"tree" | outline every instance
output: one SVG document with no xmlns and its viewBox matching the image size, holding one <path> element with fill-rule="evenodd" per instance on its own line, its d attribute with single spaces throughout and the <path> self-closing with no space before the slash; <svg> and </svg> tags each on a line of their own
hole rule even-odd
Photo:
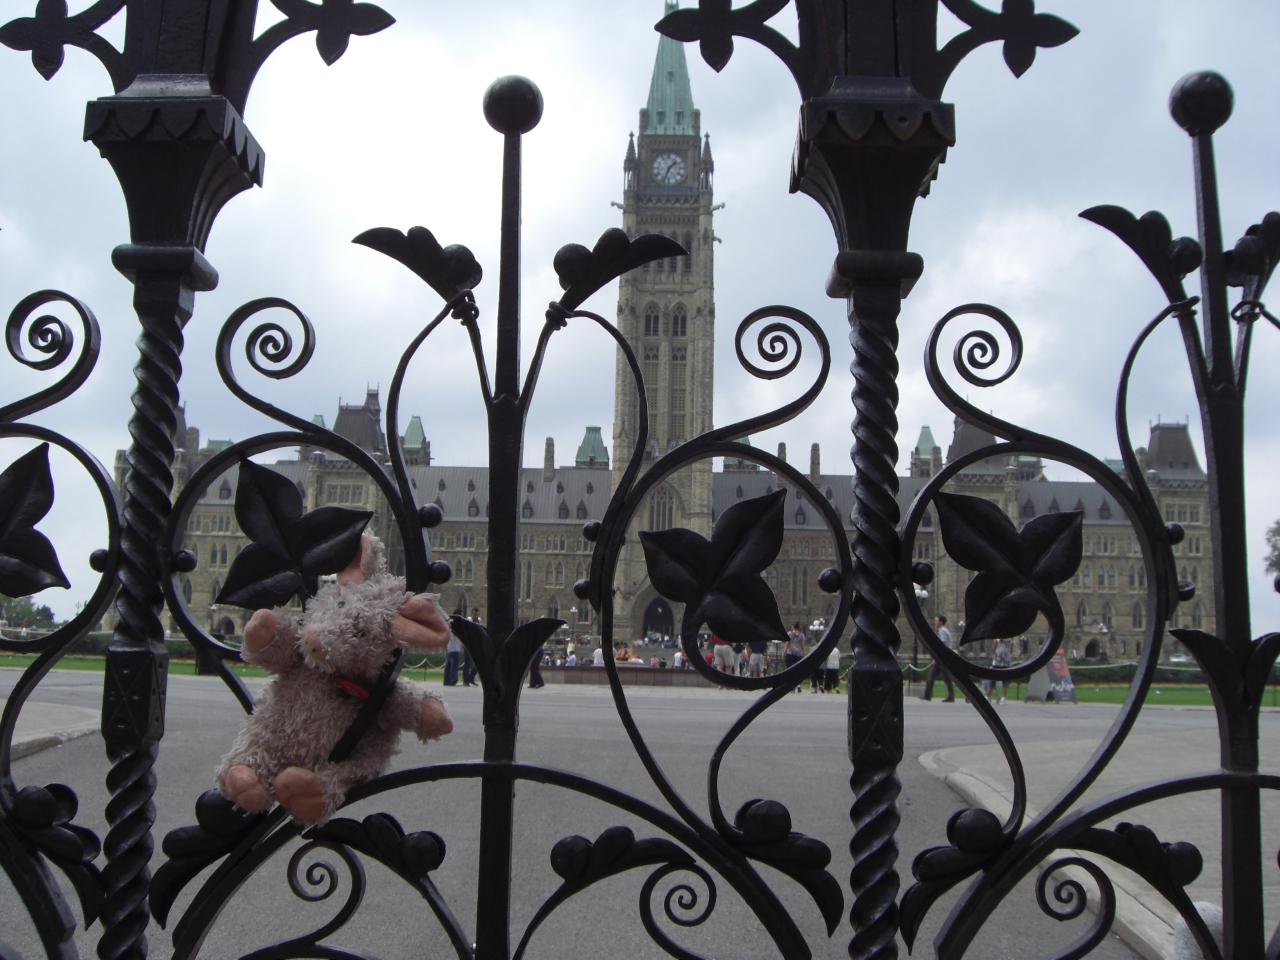
<svg viewBox="0 0 1280 960">
<path fill-rule="evenodd" d="M 25 619 L 28 626 L 49 627 L 53 625 L 54 615 L 50 607 L 46 605 L 35 606 L 29 598 L 6 598 L 0 599 L 0 619 L 4 620 L 12 627 L 20 627 Z"/>
<path fill-rule="evenodd" d="M 1280 520 L 1278 520 L 1267 529 L 1265 536 L 1268 549 L 1266 560 L 1266 568 L 1268 572 L 1280 574 Z"/>
</svg>

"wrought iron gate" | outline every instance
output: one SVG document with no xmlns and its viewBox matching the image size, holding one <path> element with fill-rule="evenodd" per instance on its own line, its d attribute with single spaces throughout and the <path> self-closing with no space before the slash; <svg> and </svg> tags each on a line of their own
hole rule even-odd
<svg viewBox="0 0 1280 960">
<path fill-rule="evenodd" d="M 263 152 L 240 119 L 257 69 L 283 41 L 311 31 L 329 64 L 393 18 L 370 3 L 271 0 L 285 18 L 255 38 L 256 0 L 102 0 L 70 16 L 64 2 L 40 0 L 33 15 L 0 27 L 0 43 L 26 52 L 46 79 L 59 70 L 67 44 L 94 54 L 106 67 L 116 93 L 88 104 L 85 135 L 110 162 L 126 195 L 131 241 L 113 251 L 113 263 L 133 282 L 141 327 L 125 490 L 72 439 L 29 422 L 38 412 L 73 394 L 98 360 L 100 329 L 89 307 L 57 291 L 33 293 L 14 308 L 5 331 L 10 355 L 41 372 L 67 368 L 54 386 L 0 408 L 0 435 L 41 442 L 0 474 L 0 593 L 23 597 L 66 580 L 50 542 L 36 529 L 54 499 L 47 447 L 69 452 L 97 484 L 110 542 L 92 558 L 100 579 L 91 599 L 72 621 L 42 640 L 0 640 L 1 649 L 36 653 L 0 718 L 0 863 L 20 893 L 50 957 L 74 957 L 75 916 L 51 867 L 68 878 L 85 922 L 99 924 L 103 960 L 144 956 L 151 919 L 170 925 L 176 957 L 194 957 L 226 901 L 266 859 L 301 837 L 288 868 L 291 888 L 304 899 L 329 896 L 335 867 L 310 867 L 299 879 L 303 856 L 324 847 L 344 862 L 353 879 L 349 899 L 325 928 L 252 954 L 266 957 L 353 956 L 323 942 L 354 914 L 364 887 L 360 857 L 379 860 L 426 901 L 461 958 L 518 959 L 538 925 L 562 903 L 603 878 L 646 868 L 639 908 L 647 932 L 674 957 L 690 957 L 653 914 L 652 898 L 663 887 L 665 918 L 677 926 L 698 926 L 716 906 L 714 875 L 734 888 L 787 958 L 809 957 L 809 946 L 758 865 L 765 864 L 798 883 L 812 898 L 833 937 L 848 906 L 851 957 L 894 957 L 941 894 L 970 880 L 934 948 L 941 958 L 962 956 L 997 904 L 1034 870 L 1042 909 L 1062 918 L 1084 911 L 1085 887 L 1058 880 L 1048 901 L 1055 871 L 1081 866 L 1096 882 L 1101 902 L 1090 931 L 1057 956 L 1077 958 L 1099 944 L 1114 918 L 1114 888 L 1085 851 L 1132 869 L 1165 896 L 1192 928 L 1206 956 L 1231 960 L 1280 957 L 1280 934 L 1267 945 L 1263 909 L 1260 791 L 1280 788 L 1280 778 L 1258 773 L 1258 709 L 1280 634 L 1253 637 L 1249 621 L 1243 512 L 1243 396 L 1254 323 L 1280 324 L 1260 298 L 1280 253 L 1280 215 L 1269 213 L 1231 249 L 1225 249 L 1217 211 L 1212 137 L 1233 103 L 1228 84 L 1216 74 L 1191 74 L 1173 92 L 1173 119 L 1193 138 L 1200 239 L 1174 238 L 1164 216 L 1097 206 L 1082 215 L 1110 230 L 1143 260 L 1170 304 L 1147 325 L 1130 349 L 1117 394 L 1116 428 L 1125 467 L 1123 476 L 1084 451 L 991 416 L 953 391 L 937 351 L 944 328 L 974 314 L 995 321 L 1011 352 L 1003 371 L 1000 341 L 984 329 L 959 338 L 954 364 L 976 388 L 1011 378 L 1020 363 L 1023 341 L 1014 322 L 996 307 L 969 303 L 936 324 L 924 365 L 945 405 L 1002 440 L 952 462 L 921 491 L 904 518 L 896 494 L 897 314 L 922 260 L 906 250 L 914 198 L 926 190 L 954 137 L 953 108 L 939 99 L 957 63 L 979 44 L 1002 41 L 1004 58 L 1018 76 L 1042 49 L 1066 43 L 1075 29 L 1019 0 L 994 13 L 969 0 L 941 0 L 968 28 L 938 50 L 935 0 L 798 0 L 799 45 L 766 23 L 787 0 L 762 0 L 734 10 L 727 0 L 669 13 L 657 26 L 678 41 L 699 41 L 702 56 L 718 71 L 751 38 L 774 52 L 792 72 L 803 100 L 791 188 L 817 200 L 831 220 L 840 249 L 827 288 L 848 303 L 853 370 L 855 505 L 851 543 L 842 519 L 803 473 L 735 441 L 788 420 L 813 403 L 826 385 L 832 354 L 818 323 L 791 307 L 766 307 L 747 316 L 735 333 L 741 364 L 751 376 L 776 379 L 795 370 L 810 336 L 821 355 L 820 373 L 777 411 L 705 433 L 643 469 L 648 417 L 641 366 L 615 325 L 579 305 L 620 274 L 660 258 L 684 253 L 673 240 L 608 230 L 591 246 L 562 247 L 553 262 L 564 292 L 546 313 L 533 359 L 522 370 L 519 356 L 520 138 L 540 121 L 542 96 L 527 79 L 500 78 L 485 95 L 485 117 L 505 139 L 496 352 L 491 379 L 472 291 L 482 272 L 471 253 L 424 230 L 374 229 L 356 240 L 403 263 L 440 296 L 443 306 L 405 349 L 390 389 L 385 420 L 392 436 L 409 361 L 448 319 L 462 322 L 473 347 L 489 423 L 489 624 L 454 618 L 484 688 L 485 753 L 481 761 L 411 768 L 358 786 L 348 803 L 418 784 L 467 778 L 481 783 L 477 928 L 464 930 L 430 876 L 445 842 L 430 831 L 407 832 L 390 814 L 337 819 L 305 831 L 280 809 L 245 814 L 214 790 L 194 800 L 196 824 L 163 838 L 163 861 L 153 875 L 154 764 L 164 734 L 166 607 L 248 712 L 254 700 L 226 663 L 240 656 L 202 628 L 176 586 L 198 559 L 180 548 L 193 503 L 225 469 L 240 464 L 236 507 L 257 551 L 245 551 L 227 577 L 242 607 L 280 605 L 345 566 L 359 537 L 358 517 L 338 508 L 302 523 L 302 500 L 247 458 L 283 445 L 334 451 L 367 473 L 391 505 L 410 590 L 450 579 L 421 532 L 441 522 L 434 505 L 419 505 L 394 442 L 390 476 L 364 450 L 257 397 L 233 373 L 232 343 L 247 324 L 247 362 L 261 375 L 281 379 L 302 372 L 314 348 L 314 329 L 298 307 L 279 299 L 254 300 L 225 321 L 217 342 L 216 365 L 229 390 L 282 429 L 234 444 L 200 468 L 175 499 L 172 472 L 184 325 L 218 276 L 202 253 L 215 217 L 229 199 L 261 182 Z M 717 745 L 705 814 L 682 799 L 641 737 L 612 661 L 606 667 L 620 721 L 666 804 L 664 807 L 577 775 L 515 761 L 518 709 L 529 661 L 561 621 L 516 622 L 519 503 L 525 417 L 550 337 L 567 328 L 595 324 L 625 355 L 640 402 L 639 435 L 604 519 L 582 533 L 595 545 L 589 577 L 574 586 L 612 640 L 612 582 L 629 522 L 655 483 L 698 460 L 729 454 L 769 467 L 818 508 L 832 538 L 835 562 L 818 584 L 839 601 L 821 643 L 801 662 L 771 678 L 717 674 L 695 653 L 704 624 L 732 640 L 777 636 L 783 629 L 761 574 L 782 548 L 782 491 L 724 511 L 709 541 L 687 530 L 645 534 L 642 539 L 652 583 L 685 610 L 680 639 L 692 664 L 715 684 L 762 693 Z M 948 494 L 943 485 L 968 464 L 993 455 L 1044 454 L 1090 475 L 1124 508 L 1151 574 L 1139 672 L 1115 725 L 1090 762 L 1039 817 L 1025 823 L 1026 789 L 1017 748 L 975 681 L 1044 666 L 1064 639 L 1056 587 L 1072 576 L 1082 557 L 1079 513 L 1044 516 L 1019 528 L 988 502 Z M 1126 390 L 1135 358 L 1148 335 L 1171 318 L 1181 327 L 1208 446 L 1217 631 L 1173 630 L 1211 681 L 1222 741 L 1222 769 L 1145 786 L 1080 807 L 1073 806 L 1124 743 L 1156 671 L 1165 624 L 1195 586 L 1177 581 L 1172 550 L 1185 533 L 1163 522 L 1129 441 Z M 730 816 L 718 795 L 720 760 L 744 730 L 825 659 L 852 619 L 854 662 L 848 676 L 854 868 L 848 905 L 823 841 L 793 831 L 787 808 L 773 800 L 753 800 Z M 896 657 L 900 603 L 916 634 L 956 677 L 1006 753 L 1017 796 L 1009 819 L 964 809 L 948 822 L 949 845 L 922 852 L 911 866 L 917 882 L 900 895 L 897 842 L 903 683 Z M 16 719 L 30 693 L 114 601 L 120 619 L 108 652 L 101 730 L 112 765 L 103 839 L 75 823 L 76 796 L 63 785 L 15 782 L 9 758 Z M 662 837 L 612 827 L 594 841 L 572 836 L 553 845 L 552 864 L 562 883 L 521 934 L 513 953 L 509 914 L 514 786 L 521 779 L 581 793 L 650 824 Z M 964 641 L 1013 635 L 1043 615 L 1051 626 L 1029 665 L 977 667 L 939 642 L 911 590 L 934 575 L 911 544 L 926 508 L 938 512 L 947 553 L 973 573 Z M 1224 942 L 1220 950 L 1183 889 L 1200 872 L 1200 853 L 1139 826 L 1104 831 L 1096 824 L 1162 797 L 1219 792 L 1223 819 Z M 394 657 L 330 759 L 341 760 L 371 727 L 400 668 Z M 123 9 L 128 23 L 122 51 L 94 32 Z M 48 303 L 64 302 L 79 318 L 79 330 L 39 313 Z M 181 917 L 168 916 L 184 887 L 208 869 Z M 301 339 L 259 313 L 293 313 Z M 1201 297 L 1188 297 L 1183 280 L 1200 269 Z M 700 907 L 688 880 L 697 877 L 709 899 Z"/>
</svg>

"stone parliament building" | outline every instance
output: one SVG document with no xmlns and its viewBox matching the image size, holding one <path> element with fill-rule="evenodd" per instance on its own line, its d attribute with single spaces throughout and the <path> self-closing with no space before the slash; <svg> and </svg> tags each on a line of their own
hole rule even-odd
<svg viewBox="0 0 1280 960">
<path fill-rule="evenodd" d="M 631 272 L 620 279 L 617 324 L 643 366 L 649 414 L 646 462 L 713 427 L 715 321 L 713 277 L 713 160 L 692 96 L 683 45 L 664 37 L 659 40 L 649 96 L 623 160 L 622 228 L 631 236 L 656 232 L 676 239 L 688 252 Z M 1133 657 L 1140 651 L 1146 608 L 1146 574 L 1124 513 L 1092 482 L 1049 480 L 1038 457 L 982 460 L 962 470 L 946 489 L 995 501 L 1016 524 L 1048 512 L 1080 510 L 1084 512 L 1084 561 L 1074 580 L 1058 588 L 1067 623 L 1066 649 L 1071 656 Z M 581 536 L 584 522 L 601 519 L 637 436 L 639 406 L 629 368 L 618 352 L 611 459 L 599 426 L 586 426 L 570 466 L 557 465 L 554 440 L 547 438 L 542 467 L 524 469 L 518 618 L 559 617 L 575 635 L 599 636 L 598 617 L 571 589 L 589 570 L 592 545 Z M 487 467 L 436 466 L 421 418 L 412 416 L 402 436 L 385 436 L 379 393 L 370 389 L 362 404 L 340 404 L 332 429 L 386 466 L 388 442 L 400 443 L 419 504 L 437 503 L 445 520 L 427 532 L 434 558 L 449 563 L 454 577 L 440 589 L 446 612 L 486 609 Z M 648 633 L 676 634 L 680 610 L 657 594 L 647 578 L 638 530 L 686 527 L 708 537 L 716 518 L 734 502 L 771 493 L 787 481 L 749 461 L 726 458 L 717 473 L 709 460 L 681 470 L 660 484 L 634 518 L 615 578 L 615 640 L 632 642 Z M 1158 423 L 1138 456 L 1167 520 L 1183 524 L 1188 535 L 1176 549 L 1180 579 L 1196 585 L 1196 597 L 1179 607 L 1172 624 L 1214 630 L 1206 479 L 1184 423 Z M 182 592 L 196 620 L 227 636 L 238 635 L 251 612 L 213 603 L 234 557 L 247 543 L 234 518 L 235 468 L 212 482 L 192 512 L 184 545 L 197 557 L 197 568 L 183 577 Z M 834 615 L 834 599 L 818 589 L 818 575 L 834 562 L 834 544 L 818 513 L 792 492 L 786 501 L 784 550 L 764 575 L 775 592 L 784 623 L 799 621 L 806 630 Z M 391 570 L 403 572 L 403 552 L 387 506 L 374 484 L 348 460 L 305 446 L 293 458 L 269 465 L 296 483 L 307 509 L 334 503 L 374 511 L 370 529 L 387 541 Z M 961 625 L 969 573 L 947 559 L 933 516 L 927 515 L 914 544 L 915 556 L 937 568 L 924 609 Z M 898 499 L 903 514 L 917 491 L 945 463 L 995 439 L 958 420 L 945 458 L 927 425 L 907 461 Z M 207 441 L 181 419 L 175 434 L 175 489 L 230 441 Z M 852 476 L 822 473 L 818 444 L 811 445 L 808 477 L 844 520 L 844 536 L 852 534 Z M 1043 617 L 1031 633 L 1033 650 L 1044 631 Z M 901 619 L 905 650 L 910 651 L 910 627 Z M 117 483 L 125 468 L 122 450 L 116 456 Z"/>
</svg>

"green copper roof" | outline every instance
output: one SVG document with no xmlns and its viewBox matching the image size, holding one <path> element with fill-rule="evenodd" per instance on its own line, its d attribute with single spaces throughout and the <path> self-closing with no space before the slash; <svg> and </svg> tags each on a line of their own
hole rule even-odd
<svg viewBox="0 0 1280 960">
<path fill-rule="evenodd" d="M 325 422 L 323 414 L 315 414 L 312 419 L 312 423 L 322 428 L 325 428 Z"/>
<path fill-rule="evenodd" d="M 421 449 L 425 444 L 425 435 L 420 416 L 414 414 L 411 418 L 403 438 L 403 447 L 406 449 Z"/>
<path fill-rule="evenodd" d="M 692 116 L 694 106 L 683 44 L 666 36 L 660 37 L 647 105 L 649 123 L 643 133 L 662 135 L 693 135 Z M 678 0 L 664 0 L 666 14 L 679 8 Z"/>
<path fill-rule="evenodd" d="M 758 464 L 752 461 L 726 456 L 724 459 L 724 469 L 732 471 L 734 470 L 757 471 L 760 469 Z M 750 436 L 745 436 L 738 439 L 734 442 L 750 446 L 751 440 Z"/>
<path fill-rule="evenodd" d="M 217 440 L 211 439 L 207 441 L 206 448 L 214 452 L 221 452 L 231 446 L 236 441 L 230 440 Z"/>
<path fill-rule="evenodd" d="M 587 426 L 584 437 L 577 451 L 574 464 L 581 467 L 590 466 L 608 467 L 609 463 L 609 456 L 608 451 L 604 444 L 599 426 Z"/>
<path fill-rule="evenodd" d="M 928 459 L 931 455 L 933 448 L 938 446 L 928 425 L 923 425 L 914 454 L 914 456 Z"/>
</svg>

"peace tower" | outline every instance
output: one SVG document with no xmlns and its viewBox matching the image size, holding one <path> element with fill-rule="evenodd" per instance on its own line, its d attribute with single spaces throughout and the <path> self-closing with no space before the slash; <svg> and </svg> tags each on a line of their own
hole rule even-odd
<svg viewBox="0 0 1280 960">
<path fill-rule="evenodd" d="M 639 111 L 639 134 L 629 142 L 624 163 L 623 228 L 630 237 L 659 233 L 680 242 L 687 254 L 661 260 L 622 276 L 619 287 L 618 325 L 642 365 L 648 406 L 648 440 L 644 456 L 649 463 L 712 427 L 714 341 L 712 160 L 709 139 L 701 136 L 699 111 L 694 107 L 683 43 L 660 37 L 646 106 Z M 648 581 L 637 531 L 683 526 L 709 537 L 712 523 L 712 463 L 708 460 L 680 471 L 655 488 L 633 522 L 617 572 L 617 637 L 632 637 L 648 628 L 674 634 L 678 626 L 669 603 L 658 597 Z M 617 352 L 613 468 L 616 487 L 638 436 L 640 409 L 634 380 L 622 351 Z M 678 8 L 677 0 L 666 0 L 666 13 Z"/>
</svg>

